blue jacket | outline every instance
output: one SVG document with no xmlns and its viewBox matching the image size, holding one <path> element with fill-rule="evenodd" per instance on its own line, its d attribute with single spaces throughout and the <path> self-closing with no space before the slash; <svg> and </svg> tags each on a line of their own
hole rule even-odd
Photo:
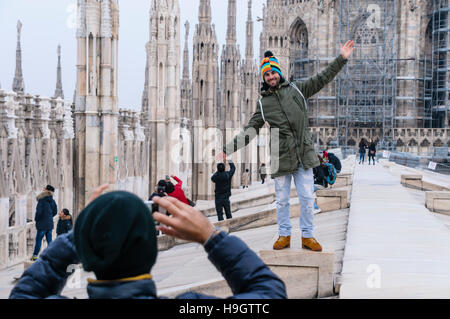
<svg viewBox="0 0 450 319">
<path fill-rule="evenodd" d="M 225 278 L 234 295 L 228 298 L 257 299 L 272 299 L 287 298 L 285 285 L 241 239 L 221 232 L 208 242 L 205 247 L 209 259 Z M 60 295 L 70 274 L 67 271 L 68 266 L 79 262 L 73 243 L 73 231 L 57 238 L 25 272 L 10 293 L 10 299 L 17 299 L 66 298 Z M 154 280 L 149 279 L 137 281 L 126 282 L 88 283 L 87 290 L 90 299 L 158 299 Z M 208 299 L 217 297 L 190 292 L 178 296 L 177 299 Z"/>
<path fill-rule="evenodd" d="M 57 228 L 56 231 L 57 236 L 67 233 L 73 228 L 73 224 L 72 219 L 69 219 L 65 220 L 59 219 L 57 224 Z"/>
<path fill-rule="evenodd" d="M 35 221 L 37 230 L 46 231 L 53 230 L 54 224 L 53 218 L 57 213 L 57 207 L 56 203 L 53 198 L 53 193 L 49 191 L 43 191 L 37 198 L 38 202 L 36 208 Z"/>
</svg>

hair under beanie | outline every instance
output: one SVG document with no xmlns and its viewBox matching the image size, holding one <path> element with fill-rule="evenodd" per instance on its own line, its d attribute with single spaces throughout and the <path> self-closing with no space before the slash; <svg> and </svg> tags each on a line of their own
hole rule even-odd
<svg viewBox="0 0 450 319">
<path fill-rule="evenodd" d="M 74 239 L 76 250 L 85 270 L 94 272 L 98 280 L 113 280 L 131 277 L 149 273 L 156 261 L 157 251 L 157 240 L 154 220 L 148 208 L 140 198 L 133 194 L 126 192 L 112 192 L 101 196 L 88 205 L 80 214 L 75 224 L 74 231 Z"/>
<path fill-rule="evenodd" d="M 266 72 L 273 71 L 279 73 L 281 78 L 283 77 L 280 66 L 278 60 L 273 54 L 270 50 L 265 52 L 265 57 L 262 59 L 260 67 L 261 71 L 261 75 L 264 82 L 264 76 Z"/>
</svg>

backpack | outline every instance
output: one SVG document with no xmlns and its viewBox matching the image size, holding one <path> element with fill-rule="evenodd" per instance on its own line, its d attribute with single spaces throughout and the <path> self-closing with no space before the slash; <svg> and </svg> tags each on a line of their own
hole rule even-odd
<svg viewBox="0 0 450 319">
<path fill-rule="evenodd" d="M 326 180 L 328 184 L 333 185 L 334 185 L 336 181 L 337 173 L 335 168 L 334 165 L 333 165 L 329 163 L 325 163 L 326 166 L 328 170 L 328 175 L 326 176 Z"/>
</svg>

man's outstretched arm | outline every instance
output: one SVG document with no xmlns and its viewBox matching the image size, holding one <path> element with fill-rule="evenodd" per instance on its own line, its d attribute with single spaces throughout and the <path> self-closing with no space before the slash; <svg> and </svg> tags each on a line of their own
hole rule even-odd
<svg viewBox="0 0 450 319">
<path fill-rule="evenodd" d="M 320 90 L 333 80 L 346 64 L 354 49 L 354 42 L 349 40 L 344 46 L 340 45 L 340 55 L 324 70 L 315 76 L 310 78 L 304 82 L 295 82 L 295 84 L 300 90 L 303 94 L 306 99 L 307 99 L 319 92 Z"/>
</svg>

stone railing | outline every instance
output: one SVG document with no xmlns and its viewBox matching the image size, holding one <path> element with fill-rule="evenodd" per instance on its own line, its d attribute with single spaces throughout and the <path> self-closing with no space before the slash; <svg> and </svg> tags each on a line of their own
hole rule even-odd
<svg viewBox="0 0 450 319">
<path fill-rule="evenodd" d="M 13 92 L 6 93 L 0 89 L 0 269 L 26 261 L 31 255 L 35 239 L 34 216 L 37 203 L 36 197 L 48 183 L 56 188 L 54 196 L 58 209 L 67 208 L 73 215 L 74 199 L 74 145 L 75 141 L 74 118 L 71 103 L 63 100 L 29 95 L 18 95 Z M 148 184 L 149 178 L 149 145 L 145 137 L 144 128 L 141 124 L 141 113 L 127 110 L 120 110 L 119 125 L 118 155 L 116 159 L 118 170 L 116 189 L 131 191 L 145 200 L 149 194 Z"/>
<path fill-rule="evenodd" d="M 52 99 L 38 96 L 24 95 L 18 95 L 13 92 L 6 93 L 0 89 L 0 256 L 0 269 L 26 260 L 34 243 L 33 224 L 35 209 L 37 202 L 36 197 L 48 183 L 55 187 L 54 198 L 59 208 L 73 209 L 73 149 L 74 133 L 72 112 L 70 103 L 61 99 Z"/>
</svg>

